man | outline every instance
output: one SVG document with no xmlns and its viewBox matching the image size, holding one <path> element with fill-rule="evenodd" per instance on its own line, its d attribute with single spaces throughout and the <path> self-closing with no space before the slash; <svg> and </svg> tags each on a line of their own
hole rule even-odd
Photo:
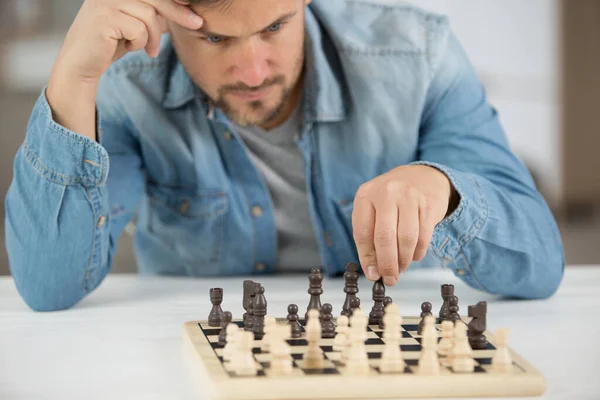
<svg viewBox="0 0 600 400">
<path fill-rule="evenodd" d="M 100 284 L 109 271 L 118 237 L 136 214 L 136 254 L 141 273 L 202 276 L 303 271 L 318 265 L 329 275 L 341 274 L 347 262 L 358 261 L 369 280 L 382 278 L 392 286 L 412 262 L 417 266 L 443 264 L 475 288 L 507 296 L 542 299 L 553 294 L 561 281 L 564 261 L 560 235 L 551 213 L 524 166 L 510 150 L 494 109 L 486 102 L 485 93 L 445 18 L 408 6 L 371 4 L 358 1 L 304 0 L 86 0 L 69 31 L 48 83 L 34 108 L 24 144 L 16 156 L 13 181 L 7 199 L 7 244 L 12 272 L 19 292 L 34 311 L 70 308 Z"/>
</svg>

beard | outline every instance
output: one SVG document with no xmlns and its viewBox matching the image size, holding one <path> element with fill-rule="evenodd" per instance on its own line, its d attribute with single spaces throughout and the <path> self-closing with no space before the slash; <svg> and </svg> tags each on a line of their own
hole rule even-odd
<svg viewBox="0 0 600 400">
<path fill-rule="evenodd" d="M 234 85 L 225 85 L 219 88 L 217 97 L 214 102 L 216 106 L 220 108 L 227 117 L 240 126 L 246 126 L 255 125 L 259 126 L 268 124 L 279 117 L 289 96 L 292 91 L 291 87 L 285 85 L 285 77 L 282 75 L 278 75 L 268 79 L 258 87 L 250 87 L 240 82 Z M 227 94 L 232 92 L 237 93 L 254 93 L 270 87 L 277 88 L 279 85 L 283 88 L 274 106 L 269 107 L 267 101 L 259 100 L 252 101 L 247 103 L 243 106 L 236 108 L 226 98 Z"/>
</svg>

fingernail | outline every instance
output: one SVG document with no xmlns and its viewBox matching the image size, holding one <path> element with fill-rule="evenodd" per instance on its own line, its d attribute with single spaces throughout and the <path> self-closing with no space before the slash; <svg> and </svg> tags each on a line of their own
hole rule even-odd
<svg viewBox="0 0 600 400">
<path fill-rule="evenodd" d="M 203 19 L 198 15 L 193 13 L 191 14 L 190 15 L 190 20 L 194 25 L 200 27 L 203 23 Z"/>
<path fill-rule="evenodd" d="M 397 281 L 395 277 L 393 276 L 386 276 L 382 279 L 384 280 L 384 284 L 388 286 L 393 286 L 396 282 Z"/>
<path fill-rule="evenodd" d="M 368 279 L 373 281 L 379 279 L 380 276 L 375 266 L 368 266 L 367 269 L 367 273 Z"/>
</svg>

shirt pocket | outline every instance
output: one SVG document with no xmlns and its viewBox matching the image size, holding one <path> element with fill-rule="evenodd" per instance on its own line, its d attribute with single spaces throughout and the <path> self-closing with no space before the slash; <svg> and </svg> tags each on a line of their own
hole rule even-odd
<svg viewBox="0 0 600 400">
<path fill-rule="evenodd" d="M 151 234 L 158 238 L 174 251 L 189 269 L 190 275 L 209 275 L 218 272 L 223 252 L 224 233 L 229 206 L 228 197 L 224 191 L 217 189 L 204 189 L 200 191 L 156 185 L 149 185 L 147 190 L 150 201 L 148 227 Z"/>
</svg>

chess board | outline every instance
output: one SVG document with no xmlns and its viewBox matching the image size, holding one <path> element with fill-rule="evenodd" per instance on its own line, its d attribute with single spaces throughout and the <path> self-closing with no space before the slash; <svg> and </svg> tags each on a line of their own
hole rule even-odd
<svg viewBox="0 0 600 400">
<path fill-rule="evenodd" d="M 494 371 L 491 364 L 495 349 L 493 336 L 489 331 L 484 332 L 488 342 L 487 349 L 473 351 L 475 371 L 471 373 L 456 373 L 442 364 L 440 375 L 430 376 L 417 374 L 417 367 L 421 349 L 421 336 L 416 333 L 420 317 L 403 317 L 401 347 L 403 357 L 407 365 L 403 373 L 381 373 L 378 368 L 384 346 L 383 331 L 374 325 L 369 324 L 366 345 L 371 370 L 368 376 L 350 376 L 339 362 L 340 353 L 333 351 L 333 339 L 322 339 L 320 344 L 326 358 L 323 370 L 304 369 L 302 357 L 307 348 L 304 331 L 301 338 L 287 340 L 292 348 L 293 374 L 285 376 L 274 376 L 270 374 L 270 353 L 261 351 L 261 340 L 254 340 L 253 353 L 259 370 L 257 375 L 249 377 L 236 376 L 222 360 L 223 347 L 217 344 L 220 328 L 210 327 L 207 321 L 191 321 L 184 324 L 183 337 L 199 366 L 203 387 L 208 389 L 213 399 L 279 399 L 357 399 L 425 397 L 489 397 L 512 396 L 539 396 L 545 391 L 545 379 L 532 365 L 510 349 L 513 360 L 512 370 L 504 373 Z M 243 328 L 243 321 L 233 320 L 237 325 Z M 286 323 L 285 319 L 278 319 L 278 323 Z M 439 320 L 435 326 L 440 331 Z M 461 322 L 468 323 L 468 318 Z"/>
</svg>

